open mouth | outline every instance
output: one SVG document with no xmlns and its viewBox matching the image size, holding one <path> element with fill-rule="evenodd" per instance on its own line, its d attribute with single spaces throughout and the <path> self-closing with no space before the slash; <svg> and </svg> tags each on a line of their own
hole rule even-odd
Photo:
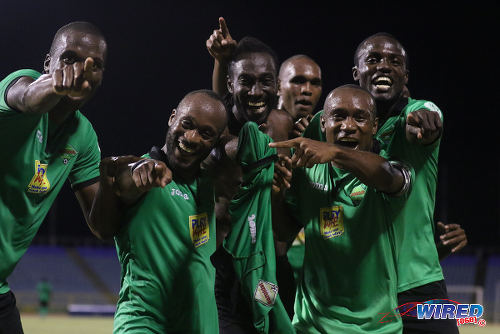
<svg viewBox="0 0 500 334">
<path fill-rule="evenodd" d="M 265 111 L 267 106 L 266 102 L 262 101 L 254 102 L 249 101 L 248 104 L 248 110 L 249 108 L 252 112 L 253 113 L 261 113 Z"/>
<path fill-rule="evenodd" d="M 376 88 L 380 90 L 388 90 L 392 86 L 393 82 L 391 78 L 386 76 L 379 76 L 373 80 L 373 83 Z"/>
<path fill-rule="evenodd" d="M 182 154 L 183 153 L 191 154 L 195 152 L 195 150 L 191 148 L 184 143 L 179 139 L 178 143 L 178 147 Z"/>
<path fill-rule="evenodd" d="M 353 149 L 357 147 L 358 144 L 358 140 L 351 138 L 344 137 L 337 140 L 335 143 L 339 145 Z"/>
</svg>

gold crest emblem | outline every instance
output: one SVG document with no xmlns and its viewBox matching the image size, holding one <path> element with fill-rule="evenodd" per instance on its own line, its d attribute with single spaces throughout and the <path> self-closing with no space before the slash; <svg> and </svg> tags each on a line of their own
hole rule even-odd
<svg viewBox="0 0 500 334">
<path fill-rule="evenodd" d="M 47 172 L 48 164 L 42 164 L 39 160 L 35 160 L 35 173 L 26 190 L 31 193 L 45 193 L 49 191 L 50 187 L 50 183 L 47 177 Z"/>
</svg>

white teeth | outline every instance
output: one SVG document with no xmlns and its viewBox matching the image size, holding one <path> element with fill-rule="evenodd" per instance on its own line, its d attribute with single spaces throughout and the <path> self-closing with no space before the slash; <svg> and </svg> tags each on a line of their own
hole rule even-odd
<svg viewBox="0 0 500 334">
<path fill-rule="evenodd" d="M 258 108 L 265 106 L 265 102 L 261 101 L 262 102 L 258 102 L 252 103 L 254 102 L 248 102 L 248 105 L 251 107 L 260 107 Z"/>
<path fill-rule="evenodd" d="M 349 142 L 357 142 L 357 140 L 353 138 L 349 138 L 346 137 L 339 139 L 340 141 Z"/>
<path fill-rule="evenodd" d="M 374 82 L 377 86 L 385 86 L 389 87 L 392 83 L 392 79 L 388 77 L 382 76 L 377 78 L 376 78 Z"/>
<path fill-rule="evenodd" d="M 191 153 L 195 151 L 187 147 L 180 141 L 179 142 L 179 148 L 188 153 Z"/>
</svg>

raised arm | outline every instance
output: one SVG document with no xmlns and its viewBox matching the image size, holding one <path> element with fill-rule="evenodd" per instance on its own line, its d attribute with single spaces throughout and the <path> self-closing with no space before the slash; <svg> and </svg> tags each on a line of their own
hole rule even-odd
<svg viewBox="0 0 500 334">
<path fill-rule="evenodd" d="M 370 152 L 352 149 L 329 143 L 316 141 L 308 138 L 300 137 L 281 142 L 270 143 L 270 147 L 283 148 L 294 148 L 295 150 L 292 160 L 292 167 L 306 167 L 310 168 L 316 164 L 332 162 L 337 167 L 348 171 L 352 173 L 363 183 L 385 193 L 394 194 L 400 192 L 409 182 L 409 173 L 405 168 L 399 167 L 380 156 Z"/>
<path fill-rule="evenodd" d="M 79 98 L 84 97 L 92 92 L 92 88 L 90 82 L 93 82 L 92 78 L 95 74 L 93 73 L 94 61 L 91 57 L 86 59 L 84 64 L 77 62 L 66 65 L 61 69 L 57 69 L 51 74 L 44 74 L 35 80 L 30 77 L 22 77 L 9 88 L 7 92 L 6 101 L 9 106 L 14 109 L 26 113 L 31 113 L 40 114 L 48 112 L 56 106 L 64 96 L 68 96 L 74 98 Z"/>
<path fill-rule="evenodd" d="M 231 37 L 225 21 L 223 17 L 219 17 L 219 29 L 214 30 L 212 34 L 206 42 L 206 46 L 210 55 L 215 59 L 212 80 L 212 89 L 221 96 L 223 96 L 228 92 L 227 87 L 227 74 L 228 76 L 227 68 L 233 52 L 237 44 L 237 42 Z"/>
<path fill-rule="evenodd" d="M 119 231 L 122 212 L 124 208 L 135 203 L 138 199 L 153 187 L 163 187 L 172 180 L 172 173 L 163 162 L 151 159 L 143 159 L 133 156 L 124 156 L 122 157 L 110 157 L 102 160 L 100 166 L 101 180 L 94 199 L 88 222 L 91 231 L 98 237 L 102 239 L 107 239 L 112 237 Z"/>
</svg>

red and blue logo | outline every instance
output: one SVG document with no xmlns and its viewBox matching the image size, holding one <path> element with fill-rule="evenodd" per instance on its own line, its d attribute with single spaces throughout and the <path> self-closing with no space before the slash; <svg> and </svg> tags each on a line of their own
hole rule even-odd
<svg viewBox="0 0 500 334">
<path fill-rule="evenodd" d="M 432 319 L 452 319 L 456 320 L 458 326 L 465 324 L 475 324 L 483 327 L 486 325 L 486 321 L 481 318 L 484 312 L 483 306 L 479 304 L 464 304 L 448 299 L 434 299 L 423 302 L 412 302 L 401 305 L 394 311 L 402 317 L 412 317 L 423 320 Z M 390 322 L 392 321 L 390 313 L 388 313 L 383 315 L 380 322 Z"/>
</svg>

